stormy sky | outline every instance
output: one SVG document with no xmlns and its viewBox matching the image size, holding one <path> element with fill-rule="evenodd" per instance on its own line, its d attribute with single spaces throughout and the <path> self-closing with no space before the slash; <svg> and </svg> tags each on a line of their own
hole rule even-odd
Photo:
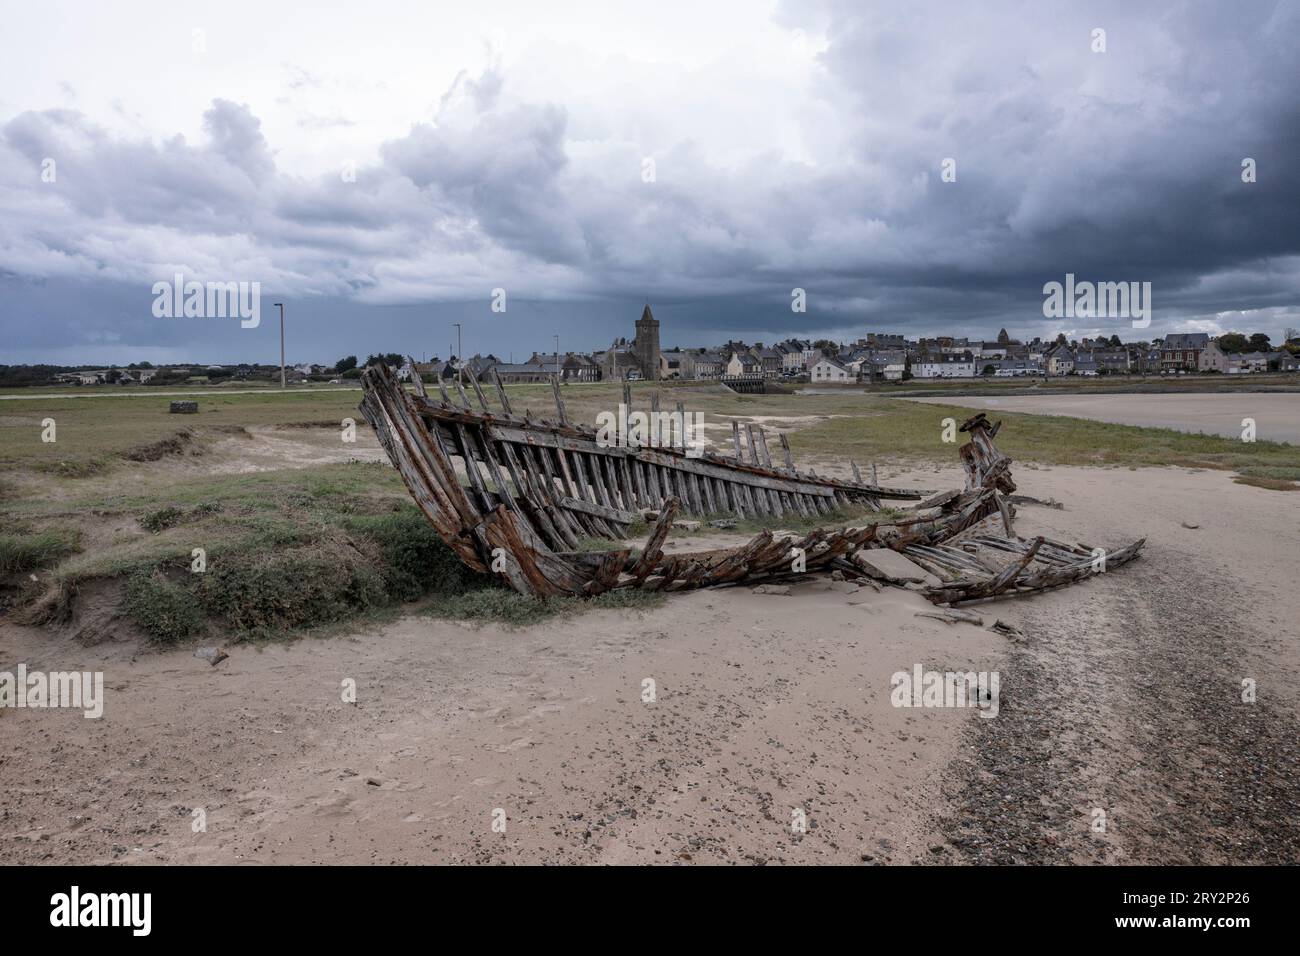
<svg viewBox="0 0 1300 956">
<path fill-rule="evenodd" d="M 985 336 L 1117 333 L 1130 339 L 1183 330 L 1269 332 L 1300 325 L 1300 0 L 1114 3 L 620 2 L 489 3 L 41 2 L 0 1 L 0 362 L 278 361 L 278 328 L 271 302 L 286 302 L 290 361 L 332 362 L 344 354 L 397 351 L 446 357 L 461 322 L 466 350 L 522 359 L 537 350 L 604 348 L 651 302 L 668 346 L 799 336 L 855 339 L 869 331 Z M 1151 282 L 1153 324 L 1136 333 L 1127 319 L 1044 319 L 1043 285 L 1069 274 L 1095 282 Z M 262 325 L 252 330 L 227 317 L 156 318 L 153 285 L 180 273 L 189 281 L 261 283 Z M 793 289 L 805 289 L 807 312 L 791 311 Z M 505 289 L 505 312 L 492 311 L 493 289 Z M 1243 182 L 1243 160 L 1254 160 L 1255 182 Z"/>
</svg>

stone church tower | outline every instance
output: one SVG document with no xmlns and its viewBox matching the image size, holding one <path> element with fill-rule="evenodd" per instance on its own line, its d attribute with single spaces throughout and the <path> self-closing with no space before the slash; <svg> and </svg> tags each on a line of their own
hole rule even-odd
<svg viewBox="0 0 1300 956">
<path fill-rule="evenodd" d="M 647 303 L 641 317 L 635 324 L 635 337 L 633 345 L 633 351 L 644 380 L 658 380 L 660 376 L 660 347 L 659 322 L 653 317 L 650 307 Z"/>
</svg>

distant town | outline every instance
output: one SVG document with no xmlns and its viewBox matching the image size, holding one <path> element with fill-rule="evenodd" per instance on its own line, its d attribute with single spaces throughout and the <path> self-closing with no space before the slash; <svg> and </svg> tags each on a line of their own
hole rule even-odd
<svg viewBox="0 0 1300 956">
<path fill-rule="evenodd" d="M 724 382 L 739 389 L 773 380 L 822 384 L 870 384 L 916 380 L 1128 375 L 1249 374 L 1300 371 L 1300 330 L 1286 328 L 1283 342 L 1275 347 L 1265 333 L 1177 333 L 1150 340 L 1122 341 L 1118 335 L 1096 338 L 1018 341 L 1001 329 L 992 341 L 948 336 L 908 338 L 901 334 L 871 332 L 851 343 L 791 338 L 774 343 L 730 341 L 714 347 L 660 349 L 660 325 L 647 304 L 630 340 L 619 337 L 607 349 L 588 352 L 535 352 L 524 362 L 505 361 L 492 353 L 417 362 L 399 353 L 344 357 L 332 366 L 297 364 L 284 368 L 286 383 L 315 382 L 341 384 L 359 378 L 362 367 L 381 361 L 397 369 L 404 382 L 417 373 L 425 382 L 471 375 L 480 380 L 496 377 L 504 384 L 546 382 L 557 376 L 563 382 L 700 380 Z M 177 385 L 280 380 L 280 365 L 258 364 L 157 366 L 146 362 L 103 368 L 36 365 L 0 366 L 0 387 L 35 385 Z"/>
</svg>

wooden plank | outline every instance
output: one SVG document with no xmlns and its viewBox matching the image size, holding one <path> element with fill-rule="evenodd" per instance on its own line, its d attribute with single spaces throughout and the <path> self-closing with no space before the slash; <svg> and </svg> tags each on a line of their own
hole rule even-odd
<svg viewBox="0 0 1300 956">
<path fill-rule="evenodd" d="M 553 375 L 551 381 L 554 398 L 558 412 L 560 424 L 567 425 L 568 421 L 565 407 L 561 392 L 560 384 L 558 375 Z"/>
<path fill-rule="evenodd" d="M 599 456 L 599 462 L 603 482 L 607 491 L 610 505 L 616 508 L 623 508 L 624 504 L 621 500 L 620 490 L 617 473 L 613 466 L 615 460 L 605 456 Z"/>
<path fill-rule="evenodd" d="M 561 487 L 560 498 L 571 497 L 578 497 L 585 494 L 570 472 L 569 466 L 564 453 L 558 449 L 540 448 L 540 453 L 552 455 L 557 463 Z M 573 520 L 584 533 L 595 535 L 600 535 L 604 533 L 604 527 L 603 523 L 598 527 L 594 518 L 582 513 L 574 513 Z"/>
<path fill-rule="evenodd" d="M 700 477 L 694 473 L 688 473 L 688 479 L 697 508 L 697 514 L 701 516 L 705 516 L 711 511 L 704 493 L 703 481 Z"/>
<path fill-rule="evenodd" d="M 604 493 L 603 484 L 599 475 L 599 469 L 594 459 L 590 456 L 578 453 L 574 455 L 574 459 L 580 472 L 587 484 L 586 497 L 591 503 L 601 505 L 608 508 L 613 508 L 612 504 Z M 603 529 L 605 536 L 614 537 L 614 529 L 604 518 L 596 517 L 597 526 Z"/>
<path fill-rule="evenodd" d="M 408 355 L 406 358 L 408 366 L 411 370 L 412 381 L 416 394 L 423 398 L 427 398 L 427 392 L 423 381 L 417 369 L 413 357 Z"/>
<path fill-rule="evenodd" d="M 621 457 L 615 461 L 615 468 L 621 473 L 621 484 L 624 494 L 624 507 L 630 509 L 640 508 L 640 499 L 638 495 L 631 465 L 635 463 L 635 459 L 630 459 L 626 457 Z"/>
<path fill-rule="evenodd" d="M 537 476 L 557 527 L 564 537 L 569 547 L 578 547 L 578 533 L 582 530 L 575 520 L 559 508 L 559 501 L 562 496 L 556 488 L 555 475 L 550 466 L 547 448 L 531 448 L 531 452 L 539 468 Z"/>
<path fill-rule="evenodd" d="M 638 584 L 644 581 L 662 558 L 662 548 L 677 512 L 680 503 L 674 498 L 668 498 L 653 527 L 641 556 L 629 572 L 634 577 Z"/>
<path fill-rule="evenodd" d="M 739 429 L 739 425 L 737 421 L 732 419 L 734 454 L 735 460 L 739 462 L 743 460 L 742 455 Z"/>
<path fill-rule="evenodd" d="M 480 384 L 476 374 L 470 373 L 469 380 L 475 393 L 479 405 L 484 413 L 491 414 Z"/>
<path fill-rule="evenodd" d="M 630 461 L 637 507 L 642 508 L 655 507 L 655 503 L 651 500 L 646 482 L 645 466 L 637 459 L 633 457 Z"/>
<path fill-rule="evenodd" d="M 555 476 L 555 480 L 559 483 L 560 493 L 572 495 L 575 491 L 571 477 L 569 477 L 568 468 L 558 450 L 547 447 L 538 449 L 542 454 L 542 459 L 546 464 L 546 471 Z"/>
<path fill-rule="evenodd" d="M 512 409 L 505 388 L 495 365 L 491 369 L 497 397 L 502 407 L 503 412 L 508 416 L 512 415 Z"/>
<path fill-rule="evenodd" d="M 561 507 L 574 511 L 614 521 L 623 524 L 629 524 L 636 518 L 636 514 L 617 508 L 609 507 L 566 496 L 559 498 L 558 502 Z"/>
<path fill-rule="evenodd" d="M 510 492 L 499 462 L 492 447 L 492 443 L 486 438 L 481 429 L 474 429 L 473 436 L 478 447 L 488 468 L 488 472 L 497 490 L 498 498 L 517 514 L 524 516 L 521 508 L 516 500 L 514 495 Z M 515 494 L 522 494 L 524 490 L 515 484 Z"/>
<path fill-rule="evenodd" d="M 716 509 L 719 513 L 726 513 L 732 511 L 730 504 L 726 497 L 724 485 L 719 479 L 713 478 L 705 478 L 711 493 Z"/>
<path fill-rule="evenodd" d="M 480 499 L 483 513 L 491 512 L 497 504 L 490 498 L 480 472 L 469 441 L 465 426 L 458 423 L 455 428 L 457 441 L 466 472 L 472 487 Z"/>
<path fill-rule="evenodd" d="M 565 493 L 556 484 L 556 480 L 563 486 L 563 481 L 554 467 L 551 467 L 551 456 L 555 450 L 544 447 L 538 447 L 532 450 L 546 475 L 546 493 L 551 502 L 555 502 L 556 510 L 555 519 L 566 536 L 573 538 L 573 546 L 577 547 L 577 533 L 582 531 L 582 527 L 570 516 L 559 510 L 559 499 L 565 497 Z"/>
<path fill-rule="evenodd" d="M 1008 502 L 1004 496 L 998 493 L 995 488 L 994 495 L 995 499 L 1002 517 L 1005 535 L 1009 539 L 1013 539 L 1016 537 L 1013 529 L 1012 519 Z"/>
<path fill-rule="evenodd" d="M 793 477 L 780 473 L 765 473 L 761 466 L 742 464 L 739 468 L 701 458 L 689 458 L 673 452 L 647 448 L 607 448 L 598 446 L 593 438 L 562 435 L 541 426 L 530 428 L 495 423 L 487 426 L 493 438 L 532 445 L 546 445 L 582 452 L 609 456 L 630 455 L 643 461 L 716 477 L 742 482 L 756 487 L 798 491 L 831 498 L 836 487 L 851 491 L 852 485 L 830 479 L 815 480 L 815 473 Z M 907 500 L 920 500 L 932 492 L 919 490 L 888 488 L 872 488 L 872 494 L 880 497 Z"/>
<path fill-rule="evenodd" d="M 596 494 L 597 501 L 607 507 L 616 507 L 606 486 L 602 465 L 605 459 L 603 455 L 594 455 L 588 455 L 587 465 L 593 488 Z"/>
<path fill-rule="evenodd" d="M 645 470 L 649 487 L 651 507 L 656 509 L 662 506 L 667 495 L 666 490 L 661 489 L 659 474 L 659 470 L 655 465 L 644 462 L 637 458 L 638 464 Z"/>
<path fill-rule="evenodd" d="M 747 517 L 752 513 L 747 507 L 745 503 L 744 497 L 740 490 L 740 486 L 728 480 L 721 480 L 721 483 L 724 488 L 733 511 L 743 517 Z"/>
<path fill-rule="evenodd" d="M 470 404 L 469 400 L 465 392 L 459 374 L 454 383 L 459 403 L 465 410 L 472 410 Z"/>
<path fill-rule="evenodd" d="M 786 468 L 792 474 L 796 473 L 791 452 L 786 434 L 779 431 L 778 435 L 784 458 Z"/>
</svg>

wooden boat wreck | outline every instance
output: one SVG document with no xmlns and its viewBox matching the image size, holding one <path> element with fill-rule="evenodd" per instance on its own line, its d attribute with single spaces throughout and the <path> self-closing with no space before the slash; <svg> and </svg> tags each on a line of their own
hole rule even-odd
<svg viewBox="0 0 1300 956">
<path fill-rule="evenodd" d="M 854 463 L 852 481 L 797 470 L 784 435 L 779 436 L 783 462 L 775 465 L 762 426 L 732 424 L 732 455 L 685 447 L 651 447 L 600 436 L 595 429 L 569 421 L 558 383 L 553 383 L 558 420 L 539 420 L 515 413 L 500 379 L 494 380 L 495 410 L 477 379 L 469 377 L 473 400 L 459 381 L 438 384 L 440 396 L 432 399 L 417 375 L 413 395 L 385 365 L 364 370 L 362 411 L 417 504 L 445 542 L 471 569 L 500 573 L 514 590 L 542 598 L 563 595 L 591 596 L 619 588 L 674 590 L 774 581 L 809 572 L 839 570 L 849 577 L 881 577 L 869 558 L 873 549 L 892 548 L 934 577 L 922 592 L 935 604 L 953 605 L 1045 591 L 1114 569 L 1138 555 L 1146 539 L 1109 551 L 1084 544 L 1014 534 L 1010 462 L 992 443 L 1000 427 L 979 413 L 960 427 L 970 440 L 958 450 L 966 475 L 965 488 L 941 493 L 883 486 L 864 479 Z M 904 502 L 857 526 L 819 528 L 804 534 L 764 530 L 737 547 L 666 555 L 662 548 L 675 519 L 683 513 L 704 518 L 825 518 L 830 526 L 846 512 L 882 512 L 882 502 Z M 582 550 L 581 543 L 592 538 L 623 539 L 634 520 L 651 517 L 650 537 L 641 549 Z M 624 385 L 624 404 L 631 407 L 629 387 Z"/>
</svg>

